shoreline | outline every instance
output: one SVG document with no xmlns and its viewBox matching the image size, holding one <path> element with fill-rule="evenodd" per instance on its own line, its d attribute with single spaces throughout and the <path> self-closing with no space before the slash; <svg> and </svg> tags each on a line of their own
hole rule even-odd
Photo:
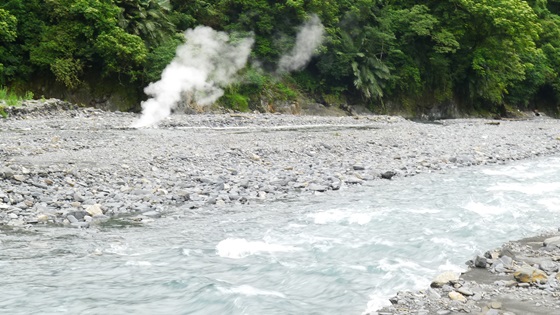
<svg viewBox="0 0 560 315">
<path fill-rule="evenodd" d="M 497 248 L 493 249 L 466 262 L 469 266 L 467 271 L 460 273 L 444 273 L 436 276 L 429 288 L 417 291 L 400 291 L 390 298 L 391 305 L 365 314 L 372 315 L 434 314 L 441 315 L 455 315 L 467 313 L 495 315 L 548 315 L 560 312 L 560 246 L 560 232 L 556 231 L 514 241 L 510 241 Z"/>
<path fill-rule="evenodd" d="M 319 195 L 331 190 L 342 194 L 356 186 L 382 181 L 476 165 L 506 164 L 511 161 L 560 155 L 560 121 L 541 116 L 523 120 L 454 119 L 425 123 L 414 122 L 395 116 L 320 117 L 265 114 L 227 114 L 175 115 L 166 120 L 157 128 L 133 129 L 129 127 L 139 115 L 73 107 L 63 102 L 41 109 L 21 113 L 0 123 L 0 228 L 25 230 L 37 225 L 50 225 L 85 228 L 111 220 L 148 224 L 159 217 L 173 214 L 173 209 L 221 208 L 233 205 L 271 202 L 309 195 Z M 403 309 L 383 309 L 377 314 L 415 314 L 422 310 L 416 302 L 435 306 L 423 314 L 451 314 L 464 305 L 451 304 L 446 292 L 433 290 L 441 297 L 437 300 L 425 293 L 398 293 L 396 303 Z M 502 307 L 482 314 L 508 314 L 510 303 L 502 300 Z M 469 307 L 471 312 L 484 311 L 484 303 L 493 303 L 482 298 Z M 518 287 L 503 286 L 504 293 L 511 294 L 508 290 L 526 290 Z M 481 289 L 483 284 L 473 284 L 469 278 L 462 282 Z M 493 291 L 493 283 L 483 288 Z M 528 290 L 542 290 L 530 285 Z"/>
</svg>

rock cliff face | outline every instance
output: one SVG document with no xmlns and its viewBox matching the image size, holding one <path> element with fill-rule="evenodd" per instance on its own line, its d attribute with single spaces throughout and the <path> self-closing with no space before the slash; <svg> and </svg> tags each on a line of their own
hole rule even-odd
<svg viewBox="0 0 560 315">
<path fill-rule="evenodd" d="M 508 110 L 504 107 L 494 113 L 486 112 L 480 112 L 455 100 L 439 101 L 431 99 L 403 100 L 405 101 L 391 100 L 385 101 L 383 105 L 374 106 L 371 110 L 359 99 L 348 102 L 331 103 L 323 101 L 319 102 L 311 97 L 300 95 L 297 100 L 289 100 L 262 98 L 250 105 L 250 109 L 265 113 L 275 113 L 299 115 L 334 116 L 380 114 L 398 115 L 410 119 L 431 120 L 460 118 L 465 117 L 504 117 L 511 118 L 520 116 L 520 112 L 516 110 Z M 141 102 L 144 96 L 143 92 L 129 83 L 120 82 L 118 78 L 103 78 L 94 74 L 90 74 L 80 87 L 74 90 L 69 90 L 47 77 L 29 83 L 28 88 L 38 97 L 46 95 L 84 106 L 93 107 L 107 111 L 128 111 L 137 112 L 141 111 Z M 186 102 L 178 106 L 176 111 L 189 114 L 196 113 L 217 113 L 232 112 L 227 108 L 216 105 L 202 107 Z M 554 116 L 558 114 L 552 110 L 543 110 L 547 115 Z"/>
<path fill-rule="evenodd" d="M 143 96 L 142 91 L 137 89 L 129 82 L 121 81 L 118 77 L 108 78 L 92 72 L 87 75 L 80 86 L 73 90 L 70 90 L 47 75 L 37 78 L 33 81 L 26 84 L 25 89 L 33 92 L 35 96 L 39 98 L 43 97 L 56 98 L 82 106 L 93 107 L 107 111 L 140 111 L 140 102 Z"/>
</svg>

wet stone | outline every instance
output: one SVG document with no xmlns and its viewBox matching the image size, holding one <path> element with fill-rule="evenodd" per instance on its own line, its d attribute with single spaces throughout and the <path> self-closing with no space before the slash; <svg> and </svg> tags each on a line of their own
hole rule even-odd
<svg viewBox="0 0 560 315">
<path fill-rule="evenodd" d="M 71 215 L 67 215 L 66 217 L 70 223 L 78 223 L 79 221 L 75 216 L 70 214 Z"/>
<path fill-rule="evenodd" d="M 93 205 L 87 206 L 85 210 L 90 216 L 95 217 L 93 216 L 103 215 L 103 212 L 101 208 L 101 205 L 97 204 L 95 204 Z"/>
<path fill-rule="evenodd" d="M 313 183 L 308 186 L 308 189 L 314 191 L 323 192 L 327 190 L 328 189 L 327 186 L 316 184 Z"/>
<path fill-rule="evenodd" d="M 154 218 L 159 218 L 161 217 L 161 213 L 156 211 L 146 211 L 148 212 L 143 212 L 142 215 L 147 217 Z"/>
<path fill-rule="evenodd" d="M 455 281 L 459 280 L 459 276 L 457 273 L 453 272 L 444 272 L 435 277 L 431 284 L 431 287 L 440 288 L 449 283 L 453 281 Z"/>
<path fill-rule="evenodd" d="M 76 218 L 76 219 L 81 221 L 88 213 L 85 211 L 72 211 L 67 214 L 70 215 Z"/>
</svg>

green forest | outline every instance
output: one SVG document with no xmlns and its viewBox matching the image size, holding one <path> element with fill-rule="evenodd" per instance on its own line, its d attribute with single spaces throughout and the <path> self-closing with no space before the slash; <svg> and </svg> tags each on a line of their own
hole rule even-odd
<svg viewBox="0 0 560 315">
<path fill-rule="evenodd" d="M 413 117 L 434 106 L 458 106 L 466 113 L 504 115 L 516 109 L 527 110 L 537 109 L 558 115 L 560 108 L 560 0 L 423 0 L 289 0 L 277 1 L 255 0 L 1 0 L 0 5 L 0 86 L 22 93 L 30 91 L 38 98 L 82 93 L 87 85 L 87 94 L 92 98 L 119 90 L 124 100 L 120 110 L 138 110 L 143 88 L 149 83 L 158 80 L 162 71 L 175 55 L 175 49 L 185 40 L 181 32 L 200 25 L 242 36 L 250 34 L 255 40 L 249 63 L 240 73 L 242 80 L 228 87 L 225 94 L 219 101 L 220 105 L 242 111 L 260 109 L 262 98 L 293 102 L 302 97 L 325 105 L 364 104 L 376 113 L 389 113 L 395 109 Z M 304 70 L 279 77 L 273 72 L 281 55 L 293 46 L 298 27 L 313 15 L 317 15 L 325 28 L 324 40 L 316 55 Z"/>
</svg>

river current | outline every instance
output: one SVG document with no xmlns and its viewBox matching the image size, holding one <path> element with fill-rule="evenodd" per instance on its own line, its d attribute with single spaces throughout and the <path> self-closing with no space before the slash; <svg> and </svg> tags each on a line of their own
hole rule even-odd
<svg viewBox="0 0 560 315">
<path fill-rule="evenodd" d="M 172 214 L 143 226 L 124 226 L 115 224 L 84 230 L 50 227 L 36 227 L 26 233 L 0 229 L 0 313 L 5 314 L 359 314 L 377 309 L 399 290 L 425 289 L 435 275 L 445 270 L 464 271 L 466 261 L 507 241 L 557 229 L 560 225 L 560 157 L 550 157 L 498 166 L 473 167 L 388 181 L 379 180 L 362 187 L 337 191 L 289 201 L 210 209 L 172 209 Z"/>
</svg>

